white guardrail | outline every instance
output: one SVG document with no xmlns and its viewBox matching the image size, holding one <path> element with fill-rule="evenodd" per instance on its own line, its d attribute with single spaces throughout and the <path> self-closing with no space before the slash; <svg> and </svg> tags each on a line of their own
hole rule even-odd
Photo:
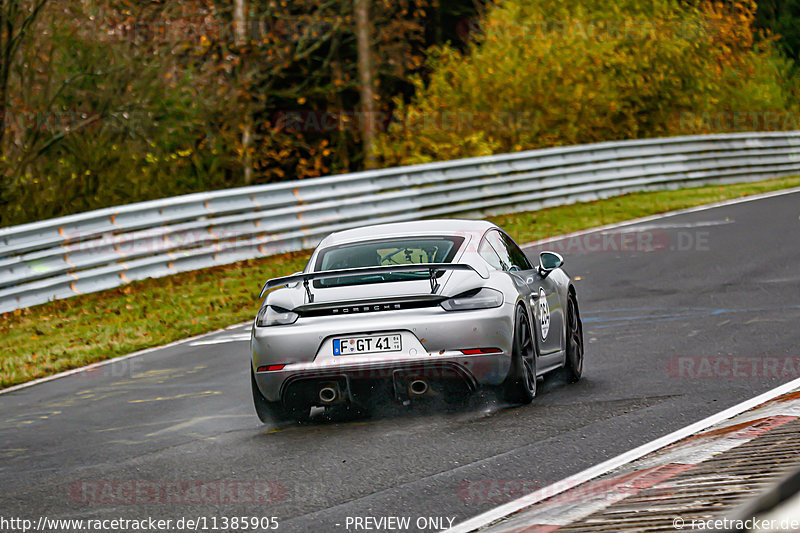
<svg viewBox="0 0 800 533">
<path fill-rule="evenodd" d="M 331 232 L 373 223 L 458 215 L 468 217 L 535 209 L 644 190 L 669 189 L 711 183 L 732 183 L 800 174 L 800 131 L 709 135 L 612 142 L 555 148 L 363 172 L 188 195 L 110 208 L 0 229 L 0 313 L 85 293 L 99 291 L 148 277 L 157 277 L 312 247 Z M 253 280 L 254 294 L 265 280 Z"/>
</svg>

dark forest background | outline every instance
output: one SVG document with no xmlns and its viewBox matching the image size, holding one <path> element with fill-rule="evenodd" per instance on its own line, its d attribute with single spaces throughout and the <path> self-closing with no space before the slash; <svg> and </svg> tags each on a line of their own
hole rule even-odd
<svg viewBox="0 0 800 533">
<path fill-rule="evenodd" d="M 115 205 L 188 193 L 361 170 L 369 168 L 594 141 L 732 130 L 796 129 L 800 35 L 800 0 L 673 1 L 523 0 L 223 0 L 0 0 L 0 227 Z"/>
</svg>

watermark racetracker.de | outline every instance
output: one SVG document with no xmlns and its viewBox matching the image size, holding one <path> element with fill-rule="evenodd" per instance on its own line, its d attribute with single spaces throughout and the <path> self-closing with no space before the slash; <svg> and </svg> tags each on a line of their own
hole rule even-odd
<svg viewBox="0 0 800 533">
<path fill-rule="evenodd" d="M 685 518 L 677 515 L 672 521 L 672 525 L 675 530 L 727 531 L 780 531 L 784 532 L 795 531 L 800 531 L 800 519 L 769 519 L 756 517 L 745 519 L 717 518 L 702 519 L 698 518 Z"/>
<path fill-rule="evenodd" d="M 673 356 L 667 360 L 666 369 L 669 376 L 674 378 L 695 379 L 722 378 L 744 379 L 751 378 L 795 378 L 800 377 L 800 356 Z"/>
<path fill-rule="evenodd" d="M 108 480 L 88 480 L 74 482 L 69 488 L 69 497 L 73 502 L 86 505 L 131 505 L 154 504 L 251 504 L 258 505 L 279 503 L 285 500 L 287 491 L 282 483 L 271 481 L 218 481 L 176 480 L 152 481 L 142 480 L 112 481 Z"/>
</svg>

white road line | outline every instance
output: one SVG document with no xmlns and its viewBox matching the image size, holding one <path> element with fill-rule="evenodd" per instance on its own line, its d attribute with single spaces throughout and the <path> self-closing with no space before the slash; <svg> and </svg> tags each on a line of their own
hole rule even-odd
<svg viewBox="0 0 800 533">
<path fill-rule="evenodd" d="M 721 207 L 743 203 L 800 192 L 800 187 L 786 189 L 738 198 L 700 206 L 667 212 L 649 216 L 596 227 L 578 231 L 571 233 L 550 237 L 527 243 L 519 246 L 524 249 L 543 245 L 548 243 L 608 230 L 634 225 L 669 217 L 715 209 Z"/>
<path fill-rule="evenodd" d="M 636 231 L 644 231 L 658 229 L 668 229 L 691 228 L 695 228 L 715 226 L 732 224 L 736 222 L 728 218 L 724 220 L 703 221 L 690 223 L 662 223 L 641 225 L 636 227 Z M 608 233 L 614 233 L 616 232 L 610 231 Z"/>
<path fill-rule="evenodd" d="M 695 423 L 608 460 L 520 498 L 474 517 L 451 528 L 445 533 L 467 533 L 475 531 L 543 500 L 554 496 L 607 473 L 649 454 L 753 408 L 761 404 L 800 387 L 800 378 L 794 380 Z"/>
<path fill-rule="evenodd" d="M 166 348 L 177 346 L 237 328 L 248 327 L 251 322 L 245 322 L 226 327 L 226 328 L 176 341 L 165 345 L 154 347 L 111 359 L 102 361 L 78 368 L 66 371 L 60 373 L 10 387 L 0 391 L 0 395 L 9 393 L 72 375 L 83 372 L 92 370 L 124 360 L 136 357 Z"/>
<path fill-rule="evenodd" d="M 222 344 L 236 342 L 243 342 L 250 341 L 251 336 L 250 333 L 242 333 L 240 334 L 236 334 L 228 335 L 206 340 L 198 340 L 190 343 L 190 346 L 198 346 L 207 345 Z"/>
</svg>

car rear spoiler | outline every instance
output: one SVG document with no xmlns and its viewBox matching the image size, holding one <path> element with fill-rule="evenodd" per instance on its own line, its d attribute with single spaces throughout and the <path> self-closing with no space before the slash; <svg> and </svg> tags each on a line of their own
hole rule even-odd
<svg viewBox="0 0 800 533">
<path fill-rule="evenodd" d="M 409 264 L 366 267 L 303 273 L 272 279 L 266 282 L 259 296 L 264 297 L 265 293 L 270 289 L 285 285 L 302 282 L 310 300 L 313 304 L 314 298 L 309 285 L 309 281 L 321 279 L 343 277 L 404 272 L 428 272 L 431 286 L 431 294 L 434 294 L 439 287 L 437 280 L 438 273 L 449 270 L 454 271 L 471 271 L 484 278 L 489 278 L 479 273 L 476 269 L 469 265 L 452 263 L 422 263 L 418 264 Z"/>
</svg>

